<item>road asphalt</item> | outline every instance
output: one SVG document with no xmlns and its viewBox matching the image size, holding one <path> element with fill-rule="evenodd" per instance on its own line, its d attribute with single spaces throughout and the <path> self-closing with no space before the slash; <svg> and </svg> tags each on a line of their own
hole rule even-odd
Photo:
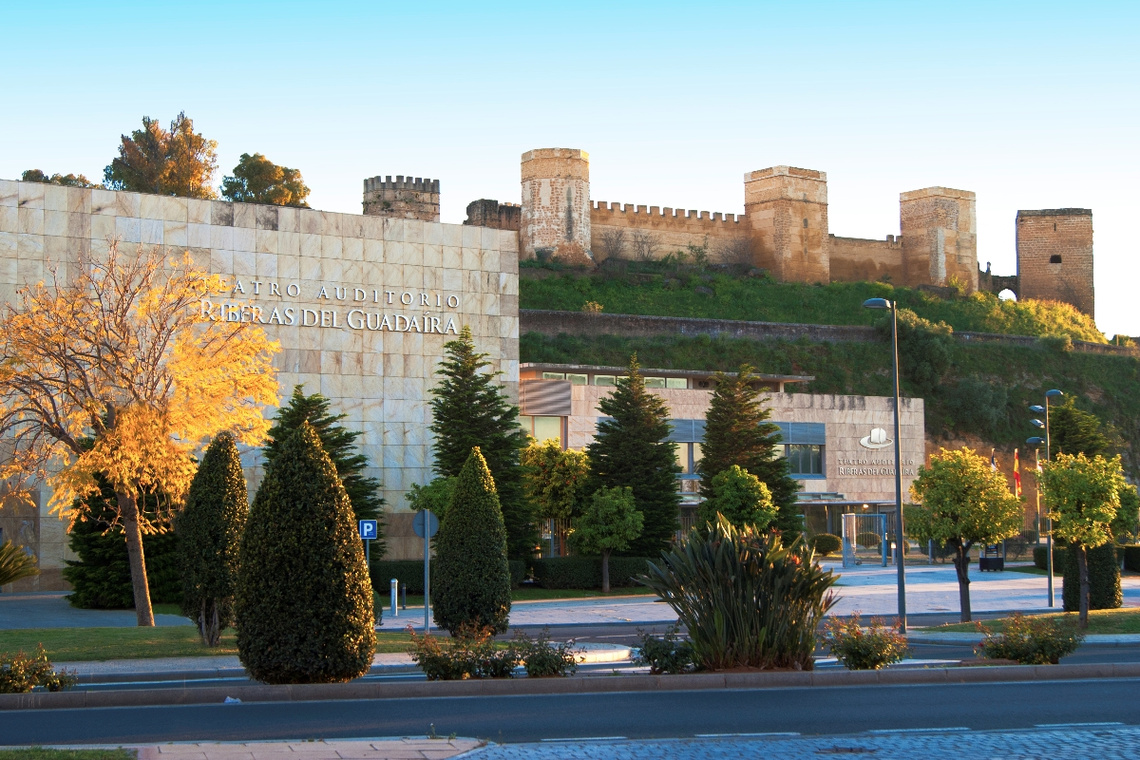
<svg viewBox="0 0 1140 760">
<path fill-rule="evenodd" d="M 217 744 L 171 744 L 138 748 L 139 758 L 175 760 L 275 760 L 287 754 L 302 760 L 448 758 L 468 753 L 475 757 L 485 752 L 477 740 L 416 737 L 397 737 L 344 742 Z M 641 596 L 514 603 L 511 613 L 511 626 L 559 626 L 619 624 L 659 627 L 676 622 L 676 615 L 666 604 Z M 129 627 L 136 624 L 133 611 L 100 611 L 72 609 L 61 593 L 0 593 L 0 629 L 67 627 Z M 236 657 L 191 657 L 97 662 L 55 663 L 86 678 L 182 678 L 241 674 L 241 667 Z M 827 565 L 841 576 L 836 592 L 840 599 L 831 614 L 891 618 L 897 613 L 897 570 L 876 565 L 843 568 L 836 563 Z M 1045 577 L 1012 571 L 982 573 L 975 571 L 970 581 L 973 612 L 1048 612 Z M 907 565 L 906 570 L 907 608 L 911 615 L 958 612 L 958 586 L 952 565 Z M 971 680 L 1046 678 L 1059 676 L 1065 668 L 1075 668 L 1068 677 L 1132 675 L 1129 665 L 970 669 L 991 671 L 967 677 Z M 962 678 L 966 671 L 959 669 L 948 677 L 946 668 L 918 669 L 912 666 L 890 674 L 849 673 L 835 670 L 783 675 L 822 682 L 845 678 L 861 681 L 873 676 L 887 682 Z M 424 629 L 423 607 L 392 610 L 386 606 L 379 630 Z M 909 638 L 914 642 L 976 642 L 979 634 L 935 634 L 912 628 Z M 410 655 L 381 653 L 374 662 L 374 672 L 413 669 Z M 1125 607 L 1140 607 L 1140 576 L 1126 575 L 1122 580 Z M 591 656 L 600 661 L 626 656 L 620 647 L 596 646 Z M 1140 645 L 1140 635 L 1089 638 L 1090 642 Z M 172 615 L 157 615 L 157 625 L 187 625 L 187 619 Z M 256 699 L 257 689 L 279 689 L 288 687 L 249 686 L 244 693 Z M 480 693 L 473 684 L 455 684 L 464 693 Z M 655 688 L 674 688 L 667 680 L 653 678 Z M 1056 578 L 1056 605 L 1060 606 L 1061 580 Z M 0 710 L 17 706 L 14 702 L 0 699 Z M 147 694 L 136 692 L 137 704 L 147 704 Z M 39 694 L 38 706 L 49 706 L 41 698 L 66 696 Z M 100 704 L 97 695 L 83 704 Z M 581 692 L 583 685 L 561 687 Z M 547 682 L 543 687 L 558 688 L 557 682 Z M 150 694 L 160 703 L 160 690 Z M 525 680 L 512 683 L 524 689 Z M 448 685 L 420 683 L 419 687 Z M 493 688 L 511 687 L 510 681 Z M 25 700 L 20 706 L 34 706 Z"/>
</svg>

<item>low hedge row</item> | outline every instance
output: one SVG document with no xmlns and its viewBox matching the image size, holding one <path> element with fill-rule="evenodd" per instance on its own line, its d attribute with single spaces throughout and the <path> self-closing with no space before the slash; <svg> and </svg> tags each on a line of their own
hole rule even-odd
<svg viewBox="0 0 1140 760">
<path fill-rule="evenodd" d="M 532 568 L 535 582 L 540 588 L 555 589 L 600 589 L 602 585 L 601 573 L 602 565 L 600 557 L 554 557 L 532 560 Z M 623 587 L 636 586 L 635 578 L 646 573 L 650 559 L 634 557 L 611 557 L 609 561 L 609 577 L 611 587 Z"/>
<path fill-rule="evenodd" d="M 407 594 L 422 595 L 424 591 L 423 574 L 423 560 L 373 560 L 370 566 L 372 582 L 375 592 L 384 598 L 389 592 L 391 578 L 397 579 L 402 587 L 406 588 Z M 510 560 L 508 564 L 510 568 L 512 588 L 518 588 L 527 575 L 527 564 L 521 560 Z M 434 563 L 430 568 L 434 574 L 435 568 Z"/>
</svg>

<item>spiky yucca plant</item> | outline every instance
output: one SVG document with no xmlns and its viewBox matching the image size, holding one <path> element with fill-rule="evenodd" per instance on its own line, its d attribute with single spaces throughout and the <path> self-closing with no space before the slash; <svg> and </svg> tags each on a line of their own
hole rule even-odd
<svg viewBox="0 0 1140 760">
<path fill-rule="evenodd" d="M 640 579 L 678 613 L 680 623 L 688 630 L 694 659 L 700 669 L 719 670 L 742 667 L 811 670 L 816 642 L 816 629 L 823 616 L 837 601 L 830 589 L 838 580 L 831 571 L 823 571 L 815 561 L 813 551 L 798 539 L 786 547 L 777 533 L 761 533 L 751 526 L 736 527 L 719 514 L 715 523 L 709 523 L 706 531 L 692 530 L 684 541 L 662 554 L 660 562 L 650 563 L 648 575 Z"/>
</svg>

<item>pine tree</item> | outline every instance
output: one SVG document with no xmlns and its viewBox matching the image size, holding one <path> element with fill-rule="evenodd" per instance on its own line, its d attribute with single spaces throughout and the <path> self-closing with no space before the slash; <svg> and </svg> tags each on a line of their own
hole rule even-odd
<svg viewBox="0 0 1140 760">
<path fill-rule="evenodd" d="M 474 447 L 478 446 L 495 482 L 507 533 L 508 555 L 512 558 L 525 559 L 533 555 L 537 540 L 535 520 L 523 489 L 520 453 L 527 443 L 527 436 L 518 423 L 518 407 L 509 402 L 494 374 L 484 371 L 490 364 L 485 353 L 476 352 L 469 327 L 464 326 L 457 339 L 444 344 L 446 355 L 437 372 L 442 379 L 432 391 L 432 421 L 434 468 L 440 476 L 456 476 L 461 471 Z"/>
<path fill-rule="evenodd" d="M 68 535 L 68 547 L 77 556 L 77 560 L 66 560 L 63 576 L 73 588 L 67 599 L 73 607 L 88 609 L 131 609 L 134 605 L 131 571 L 127 548 L 114 504 L 116 500 L 113 490 L 105 481 L 100 479 L 101 492 L 75 502 L 76 520 Z M 154 603 L 177 603 L 182 599 L 177 537 L 169 528 L 169 523 L 158 516 L 154 496 L 147 498 L 143 506 L 143 515 L 165 530 L 146 534 L 141 538 L 147 557 L 149 595 Z"/>
<path fill-rule="evenodd" d="M 507 630 L 511 599 L 511 585 L 507 554 L 507 535 L 493 477 L 480 449 L 477 445 L 472 450 L 458 476 L 453 497 L 437 536 L 432 590 L 435 623 L 453 634 L 465 628 L 491 628 L 498 634 Z"/>
<path fill-rule="evenodd" d="M 268 683 L 321 683 L 345 681 L 364 675 L 371 666 L 375 648 L 373 597 L 363 550 L 347 494 L 312 425 L 306 422 L 283 441 L 255 496 L 241 545 L 236 611 L 237 644 L 241 661 L 253 678 Z"/>
<path fill-rule="evenodd" d="M 763 404 L 760 390 L 753 386 L 756 379 L 750 366 L 742 364 L 735 377 L 719 373 L 707 413 L 701 461 L 697 464 L 701 477 L 701 494 L 706 499 L 713 497 L 712 479 L 735 464 L 755 476 L 768 487 L 778 511 L 773 526 L 783 533 L 798 533 L 802 528 L 802 521 L 797 509 L 798 483 L 789 476 L 787 460 L 776 453 L 779 442 L 779 428 L 769 421 L 770 411 Z"/>
<path fill-rule="evenodd" d="M 189 489 L 185 506 L 175 519 L 175 531 L 179 541 L 182 575 L 182 612 L 197 624 L 203 642 L 208 646 L 217 646 L 223 629 L 232 625 L 234 596 L 236 592 L 239 544 L 249 508 L 247 489 L 236 444 L 231 434 L 224 432 L 217 436 L 207 449 Z"/>
<path fill-rule="evenodd" d="M 287 404 L 280 408 L 269 431 L 270 438 L 263 450 L 266 462 L 271 463 L 276 457 L 283 441 L 305 421 L 314 428 L 321 441 L 322 447 L 333 463 L 350 500 L 356 520 L 381 518 L 385 502 L 380 492 L 383 486 L 378 479 L 364 476 L 363 472 L 368 465 L 368 459 L 357 451 L 355 441 L 362 433 L 348 430 L 338 424 L 347 415 L 330 413 L 330 400 L 319 393 L 308 395 L 303 394 L 303 385 L 296 385 Z M 378 526 L 378 536 L 372 543 L 370 551 L 376 558 L 384 555 L 385 547 L 382 520 Z"/>
<path fill-rule="evenodd" d="M 679 510 L 678 471 L 673 444 L 668 440 L 670 425 L 667 407 L 659 397 L 647 391 L 635 354 L 631 357 L 627 376 L 618 380 L 612 393 L 598 402 L 598 410 L 608 418 L 599 421 L 595 439 L 587 448 L 591 471 L 588 492 L 602 488 L 631 487 L 637 510 L 643 514 L 644 526 L 641 535 L 630 543 L 627 553 L 636 556 L 654 556 L 668 548 L 679 527 Z"/>
</svg>

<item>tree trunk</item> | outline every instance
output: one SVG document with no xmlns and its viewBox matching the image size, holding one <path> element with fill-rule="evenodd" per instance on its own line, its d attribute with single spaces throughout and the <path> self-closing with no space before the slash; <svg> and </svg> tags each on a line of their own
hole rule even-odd
<svg viewBox="0 0 1140 760">
<path fill-rule="evenodd" d="M 1074 544 L 1069 548 L 1076 551 L 1079 574 L 1079 586 L 1080 590 L 1079 601 L 1079 629 L 1088 629 L 1088 616 L 1090 604 L 1091 585 L 1089 577 L 1087 559 L 1087 552 L 1084 544 Z"/>
<path fill-rule="evenodd" d="M 608 593 L 610 589 L 609 578 L 609 573 L 608 562 L 610 554 L 610 550 L 604 550 L 602 553 L 602 589 L 603 593 Z"/>
<path fill-rule="evenodd" d="M 217 647 L 220 641 L 220 623 L 217 600 L 209 600 L 203 599 L 201 605 L 201 615 L 200 630 L 203 642 L 207 647 Z"/>
<path fill-rule="evenodd" d="M 969 564 L 969 544 L 955 546 L 956 551 L 954 559 L 954 563 L 959 587 L 960 607 L 961 611 L 960 622 L 971 622 L 972 616 L 969 589 L 970 580 L 968 576 Z"/>
<path fill-rule="evenodd" d="M 149 592 L 137 499 L 134 494 L 123 491 L 116 491 L 116 496 L 123 524 L 131 574 L 132 587 L 138 627 L 153 627 L 155 623 Z"/>
</svg>

